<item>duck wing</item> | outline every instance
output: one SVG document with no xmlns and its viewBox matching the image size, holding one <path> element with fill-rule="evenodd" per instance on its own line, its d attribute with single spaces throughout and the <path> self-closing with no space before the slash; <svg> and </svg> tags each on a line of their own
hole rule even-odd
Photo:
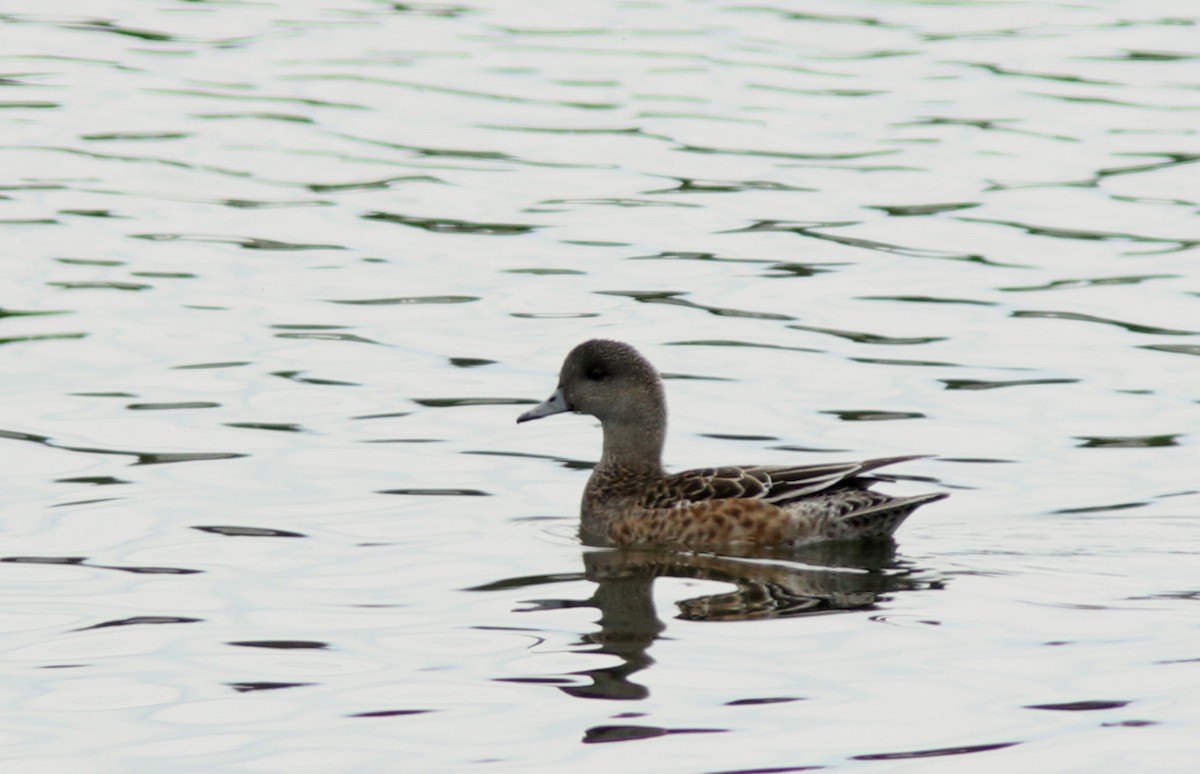
<svg viewBox="0 0 1200 774">
<path fill-rule="evenodd" d="M 913 455 L 861 461 L 790 466 L 731 466 L 690 470 L 667 476 L 646 495 L 643 505 L 650 508 L 678 507 L 698 502 L 727 499 L 755 499 L 776 505 L 784 505 L 829 490 L 846 486 L 862 489 L 872 483 L 869 479 L 855 480 L 860 474 L 888 465 L 919 458 L 925 455 Z"/>
</svg>

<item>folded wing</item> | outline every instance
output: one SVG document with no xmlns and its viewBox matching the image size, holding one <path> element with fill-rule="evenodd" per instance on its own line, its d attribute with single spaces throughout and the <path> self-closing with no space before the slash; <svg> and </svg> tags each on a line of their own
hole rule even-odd
<svg viewBox="0 0 1200 774">
<path fill-rule="evenodd" d="M 694 503 L 727 499 L 754 499 L 781 506 L 822 492 L 847 489 L 866 489 L 875 479 L 857 477 L 861 474 L 888 465 L 919 458 L 924 455 L 913 455 L 852 462 L 787 466 L 733 466 L 690 470 L 669 476 L 645 496 L 642 506 L 650 508 L 683 507 Z"/>
</svg>

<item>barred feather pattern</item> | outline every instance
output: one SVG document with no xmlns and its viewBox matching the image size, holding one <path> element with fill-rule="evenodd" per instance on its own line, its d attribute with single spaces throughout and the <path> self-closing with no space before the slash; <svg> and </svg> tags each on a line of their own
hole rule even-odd
<svg viewBox="0 0 1200 774">
<path fill-rule="evenodd" d="M 692 470 L 666 476 L 649 471 L 640 474 L 624 468 L 596 468 L 585 492 L 583 506 L 584 529 L 615 546 L 660 545 L 719 552 L 754 546 L 794 547 L 819 540 L 856 539 L 891 535 L 918 506 L 947 496 L 942 493 L 897 498 L 868 489 L 877 479 L 859 474 L 915 457 L 894 457 L 866 461 L 802 466 L 734 466 Z"/>
</svg>

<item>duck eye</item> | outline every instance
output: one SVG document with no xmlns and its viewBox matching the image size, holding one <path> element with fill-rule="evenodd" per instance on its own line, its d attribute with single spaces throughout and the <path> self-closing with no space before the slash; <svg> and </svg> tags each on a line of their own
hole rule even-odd
<svg viewBox="0 0 1200 774">
<path fill-rule="evenodd" d="M 606 370 L 599 366 L 592 366 L 587 369 L 585 373 L 586 378 L 591 381 L 598 382 L 603 381 L 608 375 Z"/>
</svg>

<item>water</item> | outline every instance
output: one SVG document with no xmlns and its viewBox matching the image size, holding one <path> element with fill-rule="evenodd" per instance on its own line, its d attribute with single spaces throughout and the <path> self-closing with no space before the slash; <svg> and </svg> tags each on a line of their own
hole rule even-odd
<svg viewBox="0 0 1200 774">
<path fill-rule="evenodd" d="M 1179 0 L 1127 3 L 692 2 L 399 4 L 328 0 L 290 3 L 52 2 L 7 11 L 0 29 L 0 223 L 7 247 L 0 287 L 3 716 L 0 751 L 6 772 L 505 770 L 771 770 L 1190 771 L 1200 750 L 1196 610 L 1200 517 L 1196 453 L 1200 119 L 1195 4 Z M 564 352 L 593 335 L 631 340 L 669 377 L 669 466 L 812 461 L 911 453 L 941 455 L 903 466 L 889 492 L 952 491 L 908 520 L 894 550 L 817 550 L 788 562 L 594 551 L 575 538 L 577 497 L 600 445 L 594 421 L 564 416 L 517 428 L 514 417 L 550 391 Z"/>
</svg>

